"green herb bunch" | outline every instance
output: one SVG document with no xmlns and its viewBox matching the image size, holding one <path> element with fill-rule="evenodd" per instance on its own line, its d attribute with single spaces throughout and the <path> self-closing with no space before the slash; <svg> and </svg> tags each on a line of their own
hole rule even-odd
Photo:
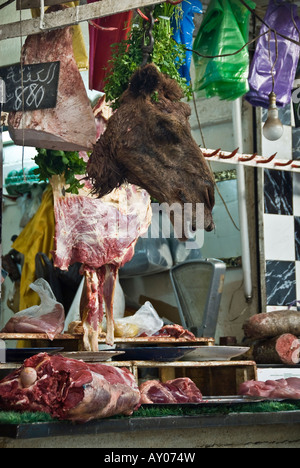
<svg viewBox="0 0 300 468">
<path fill-rule="evenodd" d="M 74 152 L 70 151 L 66 152 L 62 151 L 41 149 L 37 149 L 37 155 L 34 160 L 38 167 L 34 172 L 38 175 L 41 181 L 48 182 L 53 175 L 64 175 L 66 183 L 69 186 L 66 192 L 75 194 L 79 194 L 79 189 L 84 186 L 75 176 L 86 174 L 86 162 L 80 157 L 78 152 Z"/>
<path fill-rule="evenodd" d="M 175 14 L 175 18 L 179 18 L 183 8 L 179 5 L 176 6 L 164 3 L 155 7 L 154 16 L 157 20 L 153 28 L 154 46 L 150 61 L 155 64 L 161 72 L 168 75 L 177 81 L 187 98 L 190 99 L 192 95 L 191 87 L 187 83 L 186 79 L 181 77 L 179 73 L 179 69 L 185 61 L 185 50 L 183 44 L 176 44 L 172 37 L 172 31 L 170 19 Z M 112 58 L 109 62 L 108 73 L 104 90 L 107 101 L 111 101 L 114 109 L 118 108 L 118 104 L 119 99 L 128 86 L 131 76 L 141 64 L 143 60 L 142 44 L 143 46 L 145 32 L 142 18 L 136 18 L 133 23 L 131 29 L 128 39 L 116 44 L 112 45 Z"/>
</svg>

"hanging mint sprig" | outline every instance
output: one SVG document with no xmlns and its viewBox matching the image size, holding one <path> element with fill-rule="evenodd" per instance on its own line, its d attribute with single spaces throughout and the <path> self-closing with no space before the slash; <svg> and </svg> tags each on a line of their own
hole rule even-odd
<svg viewBox="0 0 300 468">
<path fill-rule="evenodd" d="M 67 151 L 67 152 L 55 150 L 37 149 L 37 154 L 34 159 L 35 163 L 38 165 L 38 169 L 34 169 L 34 173 L 39 176 L 40 180 L 47 182 L 55 175 L 63 175 L 68 186 L 66 192 L 74 194 L 79 194 L 79 189 L 84 186 L 76 176 L 86 174 L 86 162 L 80 157 L 78 152 Z"/>
<path fill-rule="evenodd" d="M 166 74 L 177 81 L 185 96 L 189 99 L 192 97 L 192 91 L 185 78 L 180 77 L 179 70 L 185 60 L 185 51 L 184 46 L 180 44 L 176 44 L 172 37 L 172 30 L 170 19 L 175 13 L 179 19 L 182 11 L 181 5 L 175 5 L 164 3 L 155 7 L 154 12 L 154 16 L 156 20 L 153 31 L 154 41 L 153 53 L 151 55 L 151 62 L 155 64 L 161 72 Z M 114 109 L 118 108 L 118 103 L 119 99 L 128 86 L 131 77 L 137 68 L 140 67 L 143 59 L 142 47 L 144 35 L 144 24 L 142 18 L 137 17 L 132 25 L 130 34 L 128 39 L 112 46 L 112 58 L 109 63 L 110 71 L 107 76 L 106 83 L 104 89 L 107 101 L 111 101 Z"/>
</svg>

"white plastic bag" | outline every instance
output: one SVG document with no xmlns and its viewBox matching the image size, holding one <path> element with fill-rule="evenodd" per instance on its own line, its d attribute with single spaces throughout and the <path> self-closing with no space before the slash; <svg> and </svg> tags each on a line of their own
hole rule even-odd
<svg viewBox="0 0 300 468">
<path fill-rule="evenodd" d="M 127 338 L 139 336 L 144 333 L 148 336 L 151 336 L 157 332 L 163 327 L 164 323 L 162 319 L 158 315 L 151 303 L 148 300 L 133 316 L 121 318 L 115 320 L 115 337 L 125 337 Z"/>
<path fill-rule="evenodd" d="M 8 333 L 46 333 L 48 337 L 51 341 L 64 330 L 65 314 L 63 305 L 57 302 L 56 299 L 48 282 L 42 278 L 40 278 L 30 285 L 30 288 L 40 296 L 41 304 L 22 311 L 14 315 L 8 322 L 2 331 Z"/>
</svg>

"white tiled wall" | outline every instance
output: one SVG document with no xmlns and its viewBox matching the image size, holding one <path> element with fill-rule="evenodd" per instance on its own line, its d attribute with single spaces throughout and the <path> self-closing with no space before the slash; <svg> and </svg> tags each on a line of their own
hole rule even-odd
<svg viewBox="0 0 300 468">
<path fill-rule="evenodd" d="M 300 174 L 278 171 L 270 171 L 264 170 L 264 207 L 263 222 L 264 256 L 266 272 L 266 295 L 268 308 L 275 306 L 281 307 L 300 299 Z M 270 156 L 276 152 L 279 159 L 300 159 L 300 129 L 295 128 L 292 105 L 279 111 L 281 121 L 284 125 L 284 133 L 281 139 L 275 142 L 271 142 L 262 137 L 262 153 L 264 157 Z M 263 109 L 263 121 L 266 121 L 266 111 Z"/>
</svg>

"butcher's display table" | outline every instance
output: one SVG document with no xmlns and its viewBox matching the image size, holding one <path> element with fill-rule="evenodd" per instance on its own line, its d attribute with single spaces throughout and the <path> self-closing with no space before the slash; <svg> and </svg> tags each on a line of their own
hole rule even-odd
<svg viewBox="0 0 300 468">
<path fill-rule="evenodd" d="M 124 449 L 149 448 L 173 449 L 235 447 L 300 447 L 300 402 L 298 407 L 291 406 L 273 409 L 261 407 L 224 407 L 221 411 L 219 407 L 207 409 L 204 405 L 190 408 L 184 405 L 174 405 L 174 409 L 162 408 L 155 414 L 147 408 L 143 408 L 130 417 L 117 417 L 92 421 L 84 424 L 78 424 L 53 420 L 30 423 L 18 422 L 11 423 L 1 421 L 0 411 L 0 448 L 94 448 L 120 448 Z M 237 395 L 239 385 L 246 380 L 257 379 L 257 367 L 254 361 L 186 361 L 164 362 L 142 361 L 120 361 L 104 362 L 109 365 L 128 368 L 138 380 L 140 373 L 157 369 L 161 381 L 182 377 L 190 377 L 202 391 L 203 395 Z M 71 345 L 71 349 L 80 349 L 81 336 L 65 335 L 59 337 L 51 346 L 58 346 L 60 340 Z M 20 367 L 20 363 L 0 363 L 0 370 L 6 373 Z M 215 340 L 199 339 L 198 345 L 213 346 Z M 0 339 L 24 339 L 24 335 L 15 336 L 0 334 Z M 43 335 L 34 337 L 43 342 L 47 337 Z M 149 343 L 148 338 L 139 340 L 139 344 Z M 165 344 L 170 345 L 175 339 L 166 339 Z M 123 339 L 117 339 L 116 342 L 123 343 Z M 178 344 L 183 342 L 175 340 Z M 32 339 L 27 335 L 26 339 Z"/>
<path fill-rule="evenodd" d="M 241 406 L 205 407 L 205 405 L 176 405 L 159 407 L 150 405 L 143 407 L 131 417 L 123 416 L 93 421 L 83 424 L 50 420 L 32 423 L 0 423 L 0 448 L 65 448 L 101 448 L 106 450 L 110 448 L 134 449 L 139 448 L 159 448 L 163 449 L 229 447 L 300 447 L 300 402 L 295 408 L 292 404 L 282 406 L 283 412 L 277 407 L 264 407 L 262 403 L 257 406 Z M 114 361 L 105 364 L 121 367 L 128 367 L 137 379 L 139 370 L 157 368 L 162 380 L 180 376 L 189 376 L 192 371 L 194 380 L 201 379 L 202 385 L 225 394 L 236 394 L 236 390 L 241 382 L 256 377 L 256 364 L 251 361 L 174 362 L 170 363 L 142 361 Z M 20 367 L 19 363 L 9 363 L 0 365 L 6 371 Z"/>
<path fill-rule="evenodd" d="M 66 333 L 56 336 L 54 340 L 50 341 L 46 334 L 38 333 L 0 333 L 0 340 L 7 341 L 15 340 L 16 341 L 20 340 L 31 341 L 36 343 L 35 347 L 53 346 L 63 346 L 65 350 L 70 350 L 74 351 L 79 350 L 83 350 L 83 334 L 72 334 Z M 170 345 L 174 346 L 189 345 L 191 344 L 191 342 L 184 338 L 162 337 L 140 337 L 136 338 L 115 338 L 114 340 L 115 344 L 125 344 L 146 345 L 153 346 L 157 344 L 162 345 Z M 193 345 L 200 346 L 213 346 L 216 341 L 212 338 L 197 338 L 192 342 Z M 105 344 L 105 337 L 98 340 L 99 344 Z"/>
<path fill-rule="evenodd" d="M 300 410 L 290 411 L 272 411 L 264 412 L 261 406 L 258 412 L 249 412 L 249 408 L 244 411 L 232 412 L 227 411 L 214 413 L 200 413 L 176 415 L 166 415 L 152 416 L 140 415 L 132 417 L 118 417 L 92 421 L 85 424 L 78 424 L 58 421 L 11 425 L 13 424 L 0 425 L 0 448 L 92 448 L 111 449 L 121 448 L 130 454 L 130 448 L 175 449 L 218 448 L 300 448 Z"/>
</svg>

